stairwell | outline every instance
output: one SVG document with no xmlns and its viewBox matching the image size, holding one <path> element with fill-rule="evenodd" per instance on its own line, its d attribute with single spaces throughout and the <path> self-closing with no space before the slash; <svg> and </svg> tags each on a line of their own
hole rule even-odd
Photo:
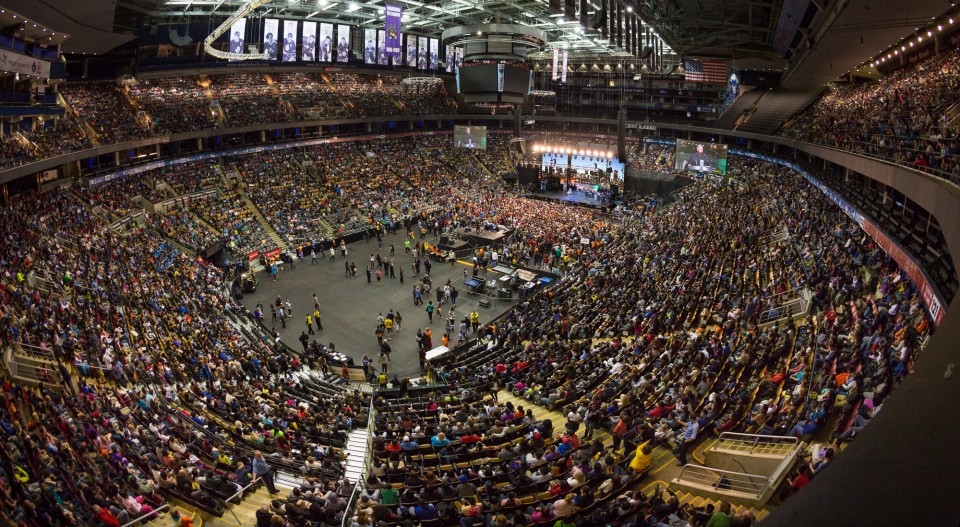
<svg viewBox="0 0 960 527">
<path fill-rule="evenodd" d="M 763 95 L 769 91 L 769 88 L 762 87 L 758 87 L 751 90 L 742 92 L 740 96 L 734 101 L 714 123 L 715 127 L 726 129 L 734 129 L 737 122 L 745 112 L 749 112 Z"/>
<path fill-rule="evenodd" d="M 822 87 L 818 87 L 806 90 L 788 90 L 780 88 L 771 91 L 758 100 L 754 110 L 747 119 L 737 125 L 736 130 L 753 133 L 770 134 L 776 133 L 788 119 L 810 105 L 820 94 Z"/>
<path fill-rule="evenodd" d="M 211 110 L 215 117 L 216 121 L 216 127 L 223 128 L 226 126 L 226 116 L 223 110 L 210 87 L 212 82 L 207 75 L 201 75 L 199 78 L 198 83 L 203 89 L 206 96 L 211 104 Z"/>
<path fill-rule="evenodd" d="M 347 456 L 345 467 L 345 475 L 351 483 L 355 483 L 364 479 L 365 464 L 369 449 L 369 438 L 370 432 L 368 428 L 364 427 L 355 429 L 348 434 L 345 451 Z"/>
<path fill-rule="evenodd" d="M 353 106 L 345 100 L 342 94 L 339 89 L 330 79 L 326 74 L 321 74 L 320 76 L 323 81 L 330 87 L 332 92 L 333 92 L 343 108 L 349 112 L 353 110 Z"/>
<path fill-rule="evenodd" d="M 712 504 L 717 511 L 724 500 L 713 499 L 684 491 L 671 489 L 671 491 L 677 498 L 681 506 L 685 505 L 689 505 L 698 509 L 702 509 Z M 742 505 L 731 504 L 731 514 L 742 514 L 749 511 L 757 521 L 764 519 L 771 513 L 770 509 L 766 507 L 762 508 L 750 507 Z M 658 489 L 665 489 L 669 488 L 669 484 L 661 480 L 655 480 L 646 484 L 640 491 L 647 496 L 652 496 L 656 493 Z M 662 497 L 666 499 L 666 494 Z"/>
<path fill-rule="evenodd" d="M 235 165 L 231 165 L 237 176 L 238 184 L 236 188 L 237 193 L 245 203 L 248 209 L 252 211 L 256 219 L 263 227 L 269 239 L 275 243 L 277 248 L 280 248 L 286 251 L 289 250 L 289 246 L 277 232 L 272 225 L 253 202 L 250 198 L 246 191 L 245 186 L 242 180 L 242 174 Z"/>
<path fill-rule="evenodd" d="M 64 108 L 66 113 L 72 116 L 85 137 L 90 140 L 93 146 L 100 146 L 99 136 L 88 122 L 79 115 L 72 107 L 67 100 L 63 97 L 62 93 L 58 93 L 57 98 L 58 104 Z"/>
</svg>

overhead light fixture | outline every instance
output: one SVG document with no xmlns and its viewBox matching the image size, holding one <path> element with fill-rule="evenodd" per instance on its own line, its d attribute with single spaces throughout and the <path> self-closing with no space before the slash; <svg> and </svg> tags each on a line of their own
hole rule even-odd
<svg viewBox="0 0 960 527">
<path fill-rule="evenodd" d="M 627 11 L 628 13 L 632 13 L 633 11 L 633 7 L 631 6 L 627 6 Z"/>
</svg>

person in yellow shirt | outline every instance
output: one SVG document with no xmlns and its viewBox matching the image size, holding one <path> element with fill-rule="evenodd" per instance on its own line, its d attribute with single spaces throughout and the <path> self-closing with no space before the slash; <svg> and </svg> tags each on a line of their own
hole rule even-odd
<svg viewBox="0 0 960 527">
<path fill-rule="evenodd" d="M 651 455 L 653 448 L 648 441 L 638 446 L 634 457 L 629 466 L 638 474 L 642 474 L 649 470 L 652 464 L 652 455 Z"/>
</svg>

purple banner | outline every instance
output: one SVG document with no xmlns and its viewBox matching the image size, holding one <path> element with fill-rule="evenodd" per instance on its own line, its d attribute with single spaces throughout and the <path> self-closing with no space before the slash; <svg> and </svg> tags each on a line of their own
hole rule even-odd
<svg viewBox="0 0 960 527">
<path fill-rule="evenodd" d="M 385 44 L 385 52 L 391 63 L 396 64 L 400 63 L 402 50 L 401 35 L 402 6 L 387 3 L 385 6 L 385 31 L 386 35 Z"/>
</svg>

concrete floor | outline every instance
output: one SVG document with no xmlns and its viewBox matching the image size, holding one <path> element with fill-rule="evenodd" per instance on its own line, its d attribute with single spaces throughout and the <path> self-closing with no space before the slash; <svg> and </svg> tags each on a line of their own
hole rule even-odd
<svg viewBox="0 0 960 527">
<path fill-rule="evenodd" d="M 403 315 L 402 329 L 389 343 L 392 349 L 389 375 L 396 373 L 402 378 L 419 376 L 419 369 L 416 339 L 417 329 L 429 326 L 425 310 L 426 296 L 423 305 L 414 307 L 413 288 L 419 277 L 414 277 L 411 266 L 413 258 L 404 254 L 402 233 L 384 237 L 382 255 L 389 258 L 389 243 L 394 241 L 397 279 L 384 278 L 384 284 L 377 287 L 375 275 L 367 284 L 365 269 L 371 254 L 377 252 L 376 238 L 348 244 L 347 260 L 356 263 L 358 270 L 357 278 L 345 278 L 344 261 L 338 253 L 336 261 L 322 260 L 311 266 L 309 257 L 295 268 L 282 270 L 276 283 L 265 273 L 259 273 L 260 284 L 257 291 L 244 297 L 243 304 L 252 311 L 259 302 L 265 307 L 264 319 L 268 327 L 275 326 L 284 341 L 296 350 L 302 349 L 298 337 L 306 328 L 305 315 L 313 310 L 313 293 L 319 298 L 323 329 L 310 338 L 325 344 L 334 343 L 337 351 L 353 357 L 358 366 L 364 353 L 368 354 L 375 363 L 379 350 L 375 334 L 378 313 L 386 314 L 391 308 Z M 462 285 L 464 269 L 471 274 L 472 266 L 458 262 L 453 265 L 433 263 L 431 276 L 434 286 L 445 284 L 449 278 L 460 292 L 455 310 L 458 320 L 476 308 L 480 314 L 481 323 L 491 320 L 513 306 L 516 302 L 504 299 L 493 301 L 490 308 L 478 307 L 479 297 L 468 294 Z M 293 314 L 284 330 L 279 323 L 271 324 L 269 306 L 278 295 L 291 301 Z M 434 346 L 440 346 L 444 323 L 435 314 L 432 329 Z M 399 284 L 399 267 L 404 264 L 404 284 Z M 448 301 L 443 307 L 443 317 L 445 321 L 450 305 Z M 436 303 L 435 290 L 429 297 Z M 490 270 L 489 277 L 500 276 Z M 450 337 L 455 344 L 456 335 Z"/>
</svg>

